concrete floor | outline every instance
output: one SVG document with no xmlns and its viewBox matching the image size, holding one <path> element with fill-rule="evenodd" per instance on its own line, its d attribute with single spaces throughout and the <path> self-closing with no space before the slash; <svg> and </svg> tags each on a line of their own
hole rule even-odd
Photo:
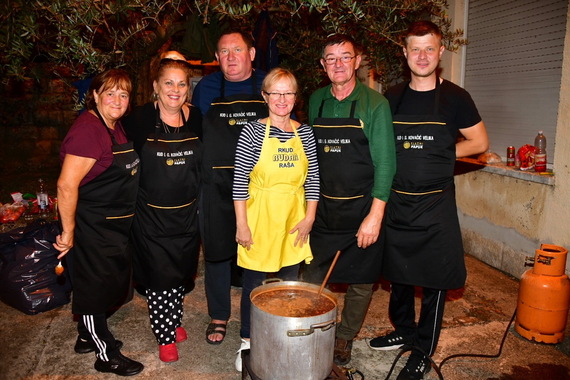
<svg viewBox="0 0 570 380">
<path fill-rule="evenodd" d="M 185 301 L 184 325 L 189 334 L 189 340 L 179 344 L 180 361 L 171 364 L 162 363 L 158 358 L 158 349 L 149 326 L 145 299 L 136 294 L 134 300 L 117 312 L 110 320 L 110 326 L 116 337 L 124 342 L 123 353 L 144 363 L 145 369 L 136 379 L 183 379 L 238 380 L 243 378 L 234 368 L 235 353 L 239 345 L 239 290 L 232 290 L 233 313 L 225 341 L 217 346 L 206 344 L 204 331 L 209 321 L 206 309 L 202 274 L 197 279 L 195 290 L 188 295 Z M 34 316 L 27 315 L 0 303 L 0 379 L 52 380 L 69 379 L 118 379 L 118 376 L 99 373 L 93 368 L 94 354 L 78 355 L 72 349 L 76 338 L 75 325 L 72 321 L 69 305 Z M 465 353 L 492 355 L 498 354 L 500 343 L 517 303 L 518 281 L 492 268 L 472 257 L 467 256 L 468 278 L 465 288 L 449 293 L 439 347 L 433 358 L 437 364 L 450 355 Z M 567 324 L 564 342 L 556 345 L 541 344 L 529 341 L 516 333 L 513 325 L 509 329 L 501 355 L 497 358 L 459 358 L 446 361 L 440 372 L 446 380 L 491 380 L 570 379 L 570 329 Z M 381 283 L 376 292 L 364 325 L 354 344 L 353 359 L 348 366 L 359 370 L 367 380 L 385 380 L 398 351 L 381 352 L 368 349 L 366 340 L 392 329 L 387 314 L 388 293 L 386 284 Z M 396 369 L 389 379 L 394 379 L 406 360 L 404 356 L 396 365 Z M 432 370 L 425 379 L 438 379 L 436 372 Z M 339 304 L 343 302 L 342 292 L 338 292 Z"/>
</svg>

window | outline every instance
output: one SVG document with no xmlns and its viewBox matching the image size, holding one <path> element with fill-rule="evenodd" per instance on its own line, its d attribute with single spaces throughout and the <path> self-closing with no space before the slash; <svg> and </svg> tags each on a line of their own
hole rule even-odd
<svg viewBox="0 0 570 380">
<path fill-rule="evenodd" d="M 507 146 L 512 145 L 517 148 L 525 144 L 533 144 L 538 130 L 543 130 L 547 138 L 548 161 L 550 165 L 554 156 L 554 142 L 556 127 L 568 2 L 559 0 L 470 0 L 468 9 L 467 32 L 468 44 L 466 50 L 465 73 L 464 85 L 473 98 L 488 129 L 492 151 L 505 158 Z"/>
</svg>

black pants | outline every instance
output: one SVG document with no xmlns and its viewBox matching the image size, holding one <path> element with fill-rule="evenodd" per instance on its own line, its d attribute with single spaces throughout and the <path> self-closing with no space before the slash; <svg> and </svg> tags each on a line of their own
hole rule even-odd
<svg viewBox="0 0 570 380">
<path fill-rule="evenodd" d="M 413 337 L 413 345 L 420 348 L 431 357 L 435 351 L 439 338 L 442 322 L 445 302 L 446 290 L 422 288 L 423 293 L 422 295 L 420 317 L 417 326 L 415 320 L 415 306 L 414 299 L 415 287 L 411 285 L 407 285 L 392 283 L 389 306 L 389 314 L 397 334 L 401 336 L 408 336 Z"/>
<path fill-rule="evenodd" d="M 232 259 L 229 260 L 216 262 L 205 261 L 205 290 L 208 308 L 208 313 L 211 319 L 223 320 L 226 321 L 229 319 L 231 312 L 231 273 Z"/>
<path fill-rule="evenodd" d="M 117 349 L 116 340 L 108 328 L 106 314 L 96 314 L 94 315 L 80 315 L 77 328 L 80 339 L 85 340 L 94 341 L 96 348 L 96 354 L 98 358 L 107 362 L 119 354 L 119 350 Z"/>
</svg>

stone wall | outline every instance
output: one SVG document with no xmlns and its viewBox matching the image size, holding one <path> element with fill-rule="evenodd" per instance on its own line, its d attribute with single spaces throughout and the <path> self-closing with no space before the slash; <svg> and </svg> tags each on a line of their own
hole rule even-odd
<svg viewBox="0 0 570 380">
<path fill-rule="evenodd" d="M 1 114 L 0 135 L 0 173 L 1 177 L 29 172 L 33 173 L 44 170 L 52 170 L 59 167 L 58 155 L 61 142 L 78 113 L 73 109 L 77 92 L 75 88 L 57 76 L 48 74 L 38 82 L 31 79 L 23 81 L 12 81 L 0 88 L 0 110 Z"/>
</svg>

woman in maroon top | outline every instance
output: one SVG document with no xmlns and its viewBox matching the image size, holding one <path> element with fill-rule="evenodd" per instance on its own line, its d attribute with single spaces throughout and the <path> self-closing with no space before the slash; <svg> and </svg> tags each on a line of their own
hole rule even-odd
<svg viewBox="0 0 570 380">
<path fill-rule="evenodd" d="M 72 312 L 80 316 L 78 326 L 78 336 L 74 349 L 79 354 L 96 351 L 95 369 L 100 372 L 110 372 L 123 376 L 136 375 L 144 369 L 143 364 L 121 355 L 122 343 L 114 338 L 107 325 L 107 314 L 129 299 L 131 272 L 131 255 L 128 242 L 129 232 L 134 214 L 139 175 L 138 170 L 139 158 L 132 146 L 127 140 L 119 120 L 127 112 L 132 85 L 128 75 L 124 70 L 112 69 L 100 74 L 93 79 L 87 97 L 86 103 L 88 111 L 79 116 L 63 141 L 61 150 L 62 168 L 57 184 L 58 203 L 62 230 L 54 245 L 60 252 L 59 259 L 66 255 L 73 286 Z"/>
</svg>

